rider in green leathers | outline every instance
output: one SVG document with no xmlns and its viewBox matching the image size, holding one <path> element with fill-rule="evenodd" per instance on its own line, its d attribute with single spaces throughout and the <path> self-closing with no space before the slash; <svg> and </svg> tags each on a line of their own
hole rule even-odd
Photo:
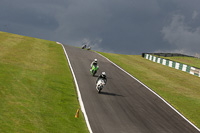
<svg viewBox="0 0 200 133">
<path fill-rule="evenodd" d="M 91 69 L 90 70 L 93 75 L 94 75 L 93 72 L 98 70 L 97 61 L 97 59 L 93 59 L 95 60 L 91 63 Z"/>
</svg>

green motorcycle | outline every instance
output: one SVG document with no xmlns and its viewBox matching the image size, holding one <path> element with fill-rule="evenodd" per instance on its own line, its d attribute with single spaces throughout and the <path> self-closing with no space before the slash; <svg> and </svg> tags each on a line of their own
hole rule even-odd
<svg viewBox="0 0 200 133">
<path fill-rule="evenodd" d="M 91 75 L 94 76 L 96 75 L 94 74 L 96 74 L 99 67 L 97 65 L 93 65 L 91 71 Z"/>
</svg>

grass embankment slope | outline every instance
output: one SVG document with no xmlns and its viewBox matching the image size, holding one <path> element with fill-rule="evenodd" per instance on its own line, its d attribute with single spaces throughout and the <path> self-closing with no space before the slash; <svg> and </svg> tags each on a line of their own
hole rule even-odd
<svg viewBox="0 0 200 133">
<path fill-rule="evenodd" d="M 2 32 L 0 32 L 0 132 L 3 133 L 18 132 L 23 133 L 34 132 L 41 133 L 52 132 L 84 133 L 88 132 L 83 116 L 81 113 L 78 119 L 74 117 L 79 105 L 72 76 L 66 59 L 62 47 L 54 42 L 28 37 Z"/>
<path fill-rule="evenodd" d="M 178 62 L 184 64 L 188 64 L 186 65 L 192 66 L 198 68 L 200 68 L 200 59 L 196 58 L 188 57 L 164 57 L 164 58 Z"/>
<path fill-rule="evenodd" d="M 124 55 L 108 53 L 105 53 L 99 52 L 103 55 L 124 69 L 138 79 L 157 93 L 167 101 L 192 122 L 199 128 L 200 128 L 200 78 L 196 76 L 165 66 L 164 66 L 160 64 L 154 63 L 141 57 L 140 55 Z"/>
</svg>

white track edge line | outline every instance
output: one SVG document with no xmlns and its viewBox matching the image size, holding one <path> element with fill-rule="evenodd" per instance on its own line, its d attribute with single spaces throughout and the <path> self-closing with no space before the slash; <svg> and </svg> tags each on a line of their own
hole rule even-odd
<svg viewBox="0 0 200 133">
<path fill-rule="evenodd" d="M 108 60 L 110 62 L 124 72 L 137 81 L 141 84 L 147 89 L 157 96 L 159 98 L 170 107 L 183 118 L 189 123 L 197 130 L 200 132 L 200 129 L 196 126 L 189 120 L 177 110 L 165 100 L 159 95 L 154 91 L 147 86 L 139 80 L 133 76 L 129 73 L 127 72 L 123 69 L 114 63 L 106 57 L 100 54 L 101 53 L 94 52 L 96 53 Z"/>
<path fill-rule="evenodd" d="M 79 102 L 81 107 L 81 111 L 83 112 L 84 116 L 88 129 L 90 133 L 93 133 L 88 119 L 85 109 L 82 99 L 79 88 L 75 75 L 73 69 L 71 65 L 71 63 L 69 59 L 68 55 L 62 43 L 61 45 L 63 48 L 65 54 L 68 61 L 69 66 L 71 70 L 71 72 L 73 76 L 75 83 L 78 95 Z"/>
</svg>

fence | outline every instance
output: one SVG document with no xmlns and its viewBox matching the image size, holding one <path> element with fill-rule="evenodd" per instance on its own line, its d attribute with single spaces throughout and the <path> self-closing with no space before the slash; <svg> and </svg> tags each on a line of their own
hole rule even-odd
<svg viewBox="0 0 200 133">
<path fill-rule="evenodd" d="M 193 75 L 195 75 L 199 77 L 200 77 L 200 69 L 184 64 L 177 62 L 162 58 L 154 56 L 150 54 L 145 54 L 145 52 L 142 56 L 146 59 L 150 60 L 154 62 L 159 63 L 163 65 L 165 65 L 179 70 L 189 73 Z"/>
</svg>

